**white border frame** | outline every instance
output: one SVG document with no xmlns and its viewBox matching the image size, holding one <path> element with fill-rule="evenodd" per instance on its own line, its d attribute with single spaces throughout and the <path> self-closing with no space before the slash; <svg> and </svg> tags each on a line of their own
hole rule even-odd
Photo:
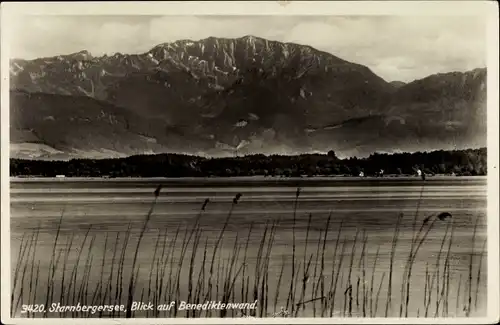
<svg viewBox="0 0 500 325">
<path fill-rule="evenodd" d="M 1 322 L 7 324 L 127 324 L 321 324 L 488 324 L 498 323 L 500 319 L 499 278 L 499 190 L 498 185 L 499 173 L 498 169 L 499 83 L 498 67 L 499 49 L 499 10 L 497 1 L 288 1 L 238 1 L 224 2 L 220 1 L 178 2 L 147 1 L 141 2 L 103 2 L 47 2 L 1 3 L 1 10 L 1 133 L 1 270 Z M 285 318 L 206 318 L 186 319 L 180 318 L 84 319 L 58 318 L 32 319 L 10 318 L 10 234 L 9 125 L 9 43 L 5 32 L 9 27 L 8 21 L 18 15 L 156 15 L 160 13 L 167 15 L 323 15 L 406 15 L 438 16 L 481 15 L 488 21 L 487 84 L 488 95 L 487 99 L 488 111 L 487 133 L 488 137 L 488 183 L 487 188 L 488 210 L 488 287 L 487 316 L 480 318 Z"/>
</svg>

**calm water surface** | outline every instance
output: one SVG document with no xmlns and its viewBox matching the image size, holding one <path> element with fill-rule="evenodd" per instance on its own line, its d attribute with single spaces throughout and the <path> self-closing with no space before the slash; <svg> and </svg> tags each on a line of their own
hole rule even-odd
<svg viewBox="0 0 500 325">
<path fill-rule="evenodd" d="M 45 303 L 53 245 L 62 216 L 56 251 L 62 254 L 53 279 L 54 296 L 50 302 L 66 302 L 64 286 L 73 269 L 83 269 L 86 264 L 91 265 L 87 272 L 78 270 L 74 283 L 85 282 L 89 286 L 81 295 L 82 301 L 98 301 L 94 293 L 101 283 L 117 272 L 112 266 L 120 257 L 112 258 L 116 246 L 121 250 L 128 227 L 130 240 L 124 255 L 124 279 L 129 279 L 136 243 L 154 199 L 153 191 L 159 183 L 164 185 L 147 226 L 138 254 L 139 270 L 135 300 L 168 303 L 173 296 L 163 295 L 154 299 L 158 269 L 169 269 L 162 274 L 167 277 L 170 269 L 179 267 L 182 240 L 173 241 L 178 231 L 178 238 L 185 237 L 185 227 L 192 227 L 206 198 L 210 200 L 200 218 L 199 246 L 191 264 L 192 244 L 187 248 L 185 261 L 180 271 L 178 297 L 189 302 L 189 278 L 199 280 L 204 265 L 207 275 L 213 249 L 237 193 L 243 194 L 233 209 L 216 260 L 221 280 L 229 273 L 235 278 L 230 302 L 254 302 L 254 281 L 264 235 L 269 236 L 271 224 L 276 223 L 272 245 L 263 247 L 265 252 L 269 249 L 269 262 L 266 271 L 264 292 L 259 286 L 258 300 L 265 300 L 263 315 L 271 316 L 282 307 L 290 313 L 290 283 L 294 283 L 295 302 L 304 302 L 298 316 L 330 316 L 364 316 L 384 316 L 388 306 L 388 316 L 400 316 L 402 281 L 413 235 L 413 221 L 417 215 L 417 231 L 427 216 L 448 212 L 454 217 L 449 221 L 436 221 L 418 251 L 412 271 L 408 316 L 442 316 L 444 311 L 448 316 L 463 316 L 471 294 L 473 315 L 484 313 L 486 304 L 486 256 L 480 257 L 486 239 L 486 178 L 430 178 L 424 183 L 418 179 L 320 179 L 265 181 L 258 179 L 229 180 L 225 179 L 197 180 L 120 179 L 98 180 L 48 179 L 11 179 L 11 227 L 13 271 L 20 260 L 20 243 L 39 229 L 34 258 L 26 259 L 24 280 L 18 275 L 15 301 L 20 304 Z M 391 249 L 396 224 L 399 214 L 403 214 L 392 271 L 392 303 L 387 304 Z M 175 252 L 164 267 L 155 267 L 159 255 L 158 244 L 164 241 Z M 328 296 L 328 312 L 321 314 L 321 296 Z M 473 255 L 471 288 L 468 283 L 471 253 Z M 223 284 L 220 291 L 214 289 L 212 300 L 220 300 Z M 111 301 L 125 303 L 125 295 Z M 154 316 L 148 313 L 136 313 L 135 317 Z M 474 241 L 472 236 L 475 223 L 478 227 Z M 296 203 L 296 187 L 302 187 Z M 444 264 L 446 254 L 448 259 L 447 273 Z M 229 270 L 234 256 L 234 270 Z M 35 292 L 34 277 L 39 289 Z M 87 232 L 86 244 L 81 245 Z M 454 237 L 449 241 L 452 227 Z M 436 266 L 438 256 L 442 261 Z M 159 314 L 163 317 L 173 314 Z"/>
</svg>

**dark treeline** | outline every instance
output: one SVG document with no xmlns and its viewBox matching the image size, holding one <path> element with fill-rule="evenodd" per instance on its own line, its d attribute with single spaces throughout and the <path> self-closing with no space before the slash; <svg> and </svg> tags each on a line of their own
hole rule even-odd
<svg viewBox="0 0 500 325">
<path fill-rule="evenodd" d="M 486 175 L 487 169 L 487 148 L 450 151 L 442 151 L 389 154 L 383 154 L 375 153 L 366 158 L 355 158 L 339 159 L 332 150 L 327 154 L 305 154 L 293 156 L 271 155 L 273 156 L 258 155 L 224 158 L 206 158 L 176 154 L 138 155 L 125 158 L 107 159 L 75 159 L 67 161 L 49 161 L 14 159 L 10 159 L 10 176 L 35 176 L 54 177 L 58 175 L 64 175 L 68 177 L 195 177 L 218 176 L 222 177 L 235 176 L 281 176 L 288 177 L 326 175 L 349 175 L 358 176 L 361 172 L 366 176 L 379 176 L 383 174 L 402 175 L 414 175 L 419 169 L 426 174 Z"/>
</svg>

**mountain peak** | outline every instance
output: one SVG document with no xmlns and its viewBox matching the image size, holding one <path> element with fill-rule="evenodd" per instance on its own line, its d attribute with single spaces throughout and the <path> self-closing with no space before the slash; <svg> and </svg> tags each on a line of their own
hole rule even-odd
<svg viewBox="0 0 500 325">
<path fill-rule="evenodd" d="M 255 40 L 260 39 L 258 40 L 263 40 L 263 38 L 257 37 L 253 35 L 249 35 L 251 34 L 240 37 L 240 39 L 245 40 Z"/>
<path fill-rule="evenodd" d="M 70 57 L 78 59 L 87 60 L 91 60 L 93 57 L 91 53 L 89 51 L 85 50 L 81 50 L 81 51 L 76 52 L 68 55 L 68 57 Z"/>
<path fill-rule="evenodd" d="M 433 147 L 481 140 L 485 114 L 479 102 L 485 95 L 485 69 L 476 69 L 471 72 L 443 74 L 406 84 L 396 82 L 388 83 L 365 66 L 347 61 L 307 45 L 267 40 L 251 34 L 236 38 L 209 37 L 201 40 L 182 40 L 160 44 L 141 54 L 117 54 L 93 58 L 88 50 L 45 59 L 11 61 L 11 91 L 23 90 L 12 96 L 11 107 L 16 116 L 11 140 L 19 142 L 42 142 L 59 150 L 96 150 L 100 148 L 112 148 L 125 154 L 138 153 L 142 150 L 216 153 L 221 150 L 218 144 L 223 143 L 242 152 L 296 152 L 334 148 L 347 156 L 394 148 L 409 150 Z M 53 96 L 36 96 L 35 93 L 49 93 Z M 119 134 L 114 141 L 112 134 Z"/>
</svg>

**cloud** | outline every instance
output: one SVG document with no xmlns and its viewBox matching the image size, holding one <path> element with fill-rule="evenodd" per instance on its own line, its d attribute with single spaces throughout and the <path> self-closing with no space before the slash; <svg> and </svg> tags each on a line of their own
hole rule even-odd
<svg viewBox="0 0 500 325">
<path fill-rule="evenodd" d="M 409 81 L 439 72 L 460 71 L 486 66 L 486 26 L 483 18 L 470 16 L 407 16 L 403 17 L 389 16 L 239 16 L 33 16 L 17 20 L 11 27 L 11 56 L 29 59 L 71 53 L 86 49 L 95 55 L 112 54 L 116 52 L 129 53 L 143 53 L 160 43 L 186 39 L 198 40 L 211 36 L 232 38 L 247 35 L 254 35 L 274 40 L 306 44 L 353 62 L 363 64 L 388 81 L 396 80 Z"/>
<path fill-rule="evenodd" d="M 345 59 L 366 65 L 378 74 L 390 80 L 400 80 L 407 81 L 425 76 L 429 74 L 454 70 L 466 70 L 485 65 L 486 55 L 486 27 L 480 19 L 473 17 L 406 17 L 402 18 L 386 17 L 380 17 L 372 18 L 368 17 L 363 19 L 344 19 L 331 18 L 324 22 L 306 23 L 296 25 L 286 37 L 295 41 L 308 40 L 310 45 L 337 55 Z"/>
</svg>

